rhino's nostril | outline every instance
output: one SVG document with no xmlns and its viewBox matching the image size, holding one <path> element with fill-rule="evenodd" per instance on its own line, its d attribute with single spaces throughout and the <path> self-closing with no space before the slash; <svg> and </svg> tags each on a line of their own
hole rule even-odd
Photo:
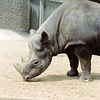
<svg viewBox="0 0 100 100">
<path fill-rule="evenodd" d="M 25 81 L 30 81 L 32 79 L 28 76 L 24 77 Z"/>
</svg>

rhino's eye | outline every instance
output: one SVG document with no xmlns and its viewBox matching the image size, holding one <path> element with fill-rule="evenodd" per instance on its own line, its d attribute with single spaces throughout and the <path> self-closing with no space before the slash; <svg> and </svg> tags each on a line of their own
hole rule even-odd
<svg viewBox="0 0 100 100">
<path fill-rule="evenodd" d="M 40 63 L 41 62 L 37 59 L 33 60 L 31 60 L 31 64 L 35 66 L 39 65 Z M 33 67 L 32 65 L 31 67 Z"/>
</svg>

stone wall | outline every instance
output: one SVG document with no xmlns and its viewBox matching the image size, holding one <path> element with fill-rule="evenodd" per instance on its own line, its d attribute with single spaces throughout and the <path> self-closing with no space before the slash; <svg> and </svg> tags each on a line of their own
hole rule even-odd
<svg viewBox="0 0 100 100">
<path fill-rule="evenodd" d="M 30 30 L 32 28 L 36 30 L 37 30 L 42 23 L 46 20 L 57 7 L 65 1 L 67 0 L 30 0 L 31 2 L 30 18 Z"/>
<path fill-rule="evenodd" d="M 30 0 L 0 0 L 0 29 L 5 29 L 18 30 L 22 30 L 26 31 L 24 30 L 29 30 L 29 23 L 30 9 Z"/>
<path fill-rule="evenodd" d="M 0 0 L 0 29 L 5 29 L 16 30 L 27 31 L 32 28 L 36 30 L 39 28 L 39 27 L 48 17 L 59 5 L 65 1 L 67 0 Z"/>
<path fill-rule="evenodd" d="M 39 23 L 40 9 L 40 0 L 30 0 L 30 29 L 32 29 L 32 28 L 36 30 L 39 28 Z"/>
</svg>

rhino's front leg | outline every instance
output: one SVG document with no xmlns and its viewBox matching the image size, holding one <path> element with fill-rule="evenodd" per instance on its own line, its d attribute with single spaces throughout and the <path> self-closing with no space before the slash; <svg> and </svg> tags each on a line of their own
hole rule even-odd
<svg viewBox="0 0 100 100">
<path fill-rule="evenodd" d="M 67 75 L 71 77 L 74 76 L 78 76 L 78 74 L 79 74 L 77 70 L 79 61 L 78 60 L 77 56 L 71 53 L 67 53 L 70 63 L 71 70 L 67 72 Z"/>
<path fill-rule="evenodd" d="M 92 54 L 91 49 L 87 46 L 78 46 L 75 51 L 75 52 L 77 56 L 80 61 L 81 66 L 82 70 L 82 73 L 83 71 L 81 78 L 80 76 L 80 81 L 83 81 L 88 82 L 93 80 L 92 76 L 91 75 L 91 71 L 90 73 L 91 69 L 91 58 Z"/>
</svg>

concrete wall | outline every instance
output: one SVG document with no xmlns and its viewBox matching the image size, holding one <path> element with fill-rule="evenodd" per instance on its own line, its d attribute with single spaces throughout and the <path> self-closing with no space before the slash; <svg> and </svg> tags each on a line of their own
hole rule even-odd
<svg viewBox="0 0 100 100">
<path fill-rule="evenodd" d="M 39 27 L 48 17 L 59 5 L 65 1 L 67 0 L 0 0 L 0 29 L 5 29 L 16 30 L 27 31 L 32 28 L 36 30 L 39 28 Z"/>
<path fill-rule="evenodd" d="M 40 11 L 43 13 L 41 17 L 43 17 L 41 23 L 41 24 L 50 16 L 52 12 L 55 12 L 53 11 L 65 1 L 63 0 L 44 0 L 44 3 L 43 2 L 43 0 L 41 0 L 42 2 L 41 4 L 44 6 L 41 6 L 45 8 L 40 9 L 44 11 Z"/>
<path fill-rule="evenodd" d="M 37 30 L 39 26 L 39 22 L 40 10 L 40 0 L 30 0 L 30 30 L 32 28 L 36 30 L 36 28 Z"/>
<path fill-rule="evenodd" d="M 48 18 L 55 9 L 65 1 L 67 0 L 31 0 L 31 11 L 32 9 L 31 14 L 32 14 L 30 18 L 30 28 L 34 28 L 36 31 L 42 23 Z"/>
<path fill-rule="evenodd" d="M 0 29 L 4 29 L 19 30 L 29 30 L 29 23 L 30 9 L 30 0 L 0 0 Z"/>
</svg>

